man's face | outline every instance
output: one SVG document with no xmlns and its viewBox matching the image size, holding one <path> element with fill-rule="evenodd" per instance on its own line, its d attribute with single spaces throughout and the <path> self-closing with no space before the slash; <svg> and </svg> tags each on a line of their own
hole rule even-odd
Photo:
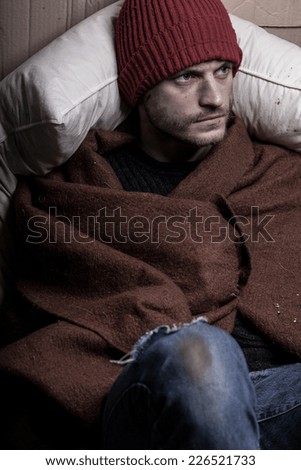
<svg viewBox="0 0 301 470">
<path fill-rule="evenodd" d="M 212 145 L 222 140 L 225 134 L 231 106 L 233 74 L 231 62 L 213 60 L 193 66 L 162 82 L 146 93 L 139 108 L 141 121 L 148 130 L 160 141 L 168 139 L 197 147 Z"/>
</svg>

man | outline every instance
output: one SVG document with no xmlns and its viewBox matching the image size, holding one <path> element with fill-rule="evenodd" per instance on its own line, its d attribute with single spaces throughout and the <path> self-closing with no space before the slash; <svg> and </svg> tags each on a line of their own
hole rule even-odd
<svg viewBox="0 0 301 470">
<path fill-rule="evenodd" d="M 20 262 L 17 285 L 20 296 L 11 338 L 0 352 L 3 443 L 12 448 L 197 449 L 300 449 L 301 394 L 300 377 L 300 301 L 301 157 L 283 149 L 251 141 L 241 121 L 231 115 L 231 94 L 233 78 L 241 62 L 241 52 L 228 16 L 219 0 L 126 0 L 115 27 L 120 92 L 135 109 L 131 121 L 115 132 L 93 131 L 70 161 L 46 177 L 20 182 L 16 195 L 16 221 Z"/>
</svg>

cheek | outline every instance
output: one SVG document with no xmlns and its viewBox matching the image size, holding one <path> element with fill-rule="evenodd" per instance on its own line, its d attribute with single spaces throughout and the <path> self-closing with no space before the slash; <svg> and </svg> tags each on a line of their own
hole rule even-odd
<svg viewBox="0 0 301 470">
<path fill-rule="evenodd" d="M 166 115 L 167 114 L 170 116 L 175 118 L 178 116 L 188 116 L 194 113 L 198 103 L 193 93 L 186 92 L 188 93 L 182 93 L 175 96 L 163 96 L 158 99 L 158 105 Z"/>
<path fill-rule="evenodd" d="M 172 90 L 161 89 L 157 88 L 149 91 L 145 96 L 145 104 L 149 117 L 151 117 L 153 121 L 164 121 L 177 123 L 179 119 L 183 120 L 188 119 L 191 115 L 195 115 L 198 111 L 198 101 L 196 98 L 196 94 L 192 90 L 188 91 L 175 92 Z"/>
<path fill-rule="evenodd" d="M 232 102 L 233 94 L 233 81 L 232 81 L 225 87 L 224 92 L 224 97 L 225 101 Z"/>
<path fill-rule="evenodd" d="M 170 96 L 163 93 L 153 93 L 155 94 L 150 94 L 149 98 L 146 104 L 149 110 L 151 110 L 152 114 L 158 116 L 163 116 L 174 115 L 175 111 L 179 111 L 179 106 L 177 102 L 172 98 Z"/>
</svg>

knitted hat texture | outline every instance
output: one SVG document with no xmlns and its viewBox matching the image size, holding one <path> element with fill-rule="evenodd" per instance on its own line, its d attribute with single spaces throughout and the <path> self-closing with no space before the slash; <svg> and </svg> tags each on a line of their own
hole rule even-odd
<svg viewBox="0 0 301 470">
<path fill-rule="evenodd" d="M 125 0 L 116 24 L 116 50 L 119 75 L 118 83 L 121 92 L 130 105 L 134 106 L 141 97 L 150 89 L 162 81 L 193 65 L 210 60 L 226 60 L 234 63 L 234 74 L 236 73 L 242 58 L 242 52 L 237 43 L 236 35 L 227 12 L 220 0 Z"/>
</svg>

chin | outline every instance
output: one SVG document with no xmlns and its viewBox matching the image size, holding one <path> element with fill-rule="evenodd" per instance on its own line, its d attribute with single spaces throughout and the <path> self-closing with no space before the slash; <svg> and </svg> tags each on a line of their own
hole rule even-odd
<svg viewBox="0 0 301 470">
<path fill-rule="evenodd" d="M 197 146 L 201 146 L 212 145 L 217 143 L 221 141 L 225 136 L 227 124 L 227 119 L 219 119 L 221 120 L 206 122 L 194 123 L 184 129 L 178 133 L 178 137 L 183 138 L 180 140 L 183 140 Z M 182 134 L 182 136 L 179 135 Z"/>
<path fill-rule="evenodd" d="M 190 138 L 185 139 L 187 143 L 189 143 L 188 142 L 197 147 L 205 146 L 214 145 L 220 142 L 224 139 L 226 132 L 226 128 L 221 129 L 217 131 L 217 130 L 210 132 L 202 133 L 194 136 L 190 136 Z"/>
</svg>

